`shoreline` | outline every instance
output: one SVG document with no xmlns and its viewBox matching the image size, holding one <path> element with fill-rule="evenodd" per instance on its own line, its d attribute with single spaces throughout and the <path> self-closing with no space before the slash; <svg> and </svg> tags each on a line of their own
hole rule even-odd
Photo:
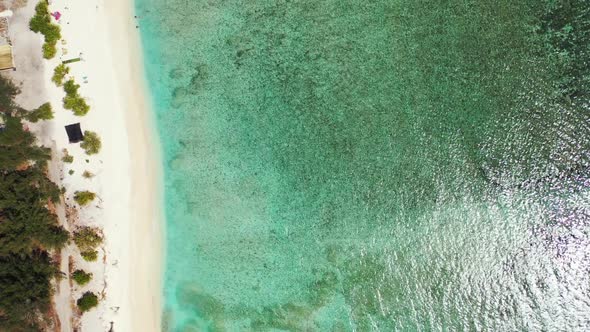
<svg viewBox="0 0 590 332">
<path fill-rule="evenodd" d="M 106 7 L 110 14 L 106 17 L 112 22 L 109 26 L 111 37 L 124 36 L 128 38 L 127 43 L 121 40 L 120 46 L 112 49 L 118 59 L 127 59 L 129 63 L 115 62 L 115 72 L 119 73 L 118 83 L 135 81 L 136 84 L 122 84 L 127 103 L 125 115 L 127 131 L 136 135 L 129 135 L 129 149 L 131 160 L 130 170 L 132 191 L 131 202 L 132 219 L 134 223 L 131 236 L 131 256 L 134 260 L 129 270 L 131 313 L 131 331 L 160 331 L 162 324 L 162 287 L 164 250 L 163 171 L 161 164 L 161 150 L 155 123 L 155 118 L 146 75 L 139 30 L 135 28 L 133 0 L 126 0 Z M 134 279 L 135 276 L 150 276 L 141 283 Z M 142 228 L 142 232 L 132 233 L 138 228 Z"/>
<path fill-rule="evenodd" d="M 112 326 L 115 331 L 161 331 L 164 226 L 163 185 L 163 172 L 160 155 L 161 151 L 143 59 L 140 36 L 134 18 L 134 1 L 92 0 L 85 1 L 53 0 L 50 5 L 50 11 L 59 11 L 63 14 L 59 22 L 65 43 L 58 43 L 58 56 L 48 61 L 41 58 L 41 36 L 28 30 L 28 21 L 38 0 L 28 0 L 26 6 L 16 10 L 9 29 L 14 46 L 17 70 L 8 75 L 21 84 L 22 92 L 18 97 L 29 109 L 48 101 L 53 105 L 54 119 L 30 125 L 42 144 L 53 149 L 53 159 L 50 164 L 52 179 L 66 191 L 58 211 L 61 223 L 71 231 L 83 226 L 99 227 L 104 235 L 104 242 L 100 248 L 98 260 L 94 262 L 83 261 L 75 244 L 71 243 L 62 250 L 60 270 L 68 276 L 55 284 L 57 290 L 53 297 L 62 332 L 77 328 L 83 331 L 96 332 L 108 330 Z M 61 61 L 83 55 L 83 61 L 70 64 L 70 75 L 80 86 L 80 93 L 87 101 L 91 108 L 87 115 L 79 117 L 64 109 L 62 103 L 64 92 L 51 81 L 54 69 Z M 69 144 L 64 129 L 64 125 L 80 122 L 82 130 L 96 131 L 102 140 L 102 149 L 98 154 L 89 156 L 76 144 Z M 98 293 L 101 297 L 98 307 L 80 316 L 74 302 L 86 291 Z M 89 190 L 96 193 L 99 199 L 87 207 L 79 207 L 73 200 L 74 191 Z M 68 272 L 80 268 L 93 274 L 93 279 L 86 286 L 79 286 L 72 282 Z M 72 164 L 61 162 L 63 148 L 75 158 Z M 81 176 L 84 171 L 90 171 L 95 176 L 87 180 Z"/>
<path fill-rule="evenodd" d="M 109 31 L 112 39 L 127 35 L 126 47 L 114 47 L 115 58 L 128 60 L 127 64 L 115 61 L 115 72 L 119 73 L 118 82 L 122 86 L 126 100 L 126 126 L 129 132 L 136 133 L 129 136 L 129 148 L 131 163 L 131 208 L 133 225 L 144 230 L 138 234 L 132 233 L 137 228 L 132 228 L 131 241 L 131 256 L 135 262 L 130 268 L 129 279 L 131 292 L 130 296 L 131 308 L 136 309 L 131 312 L 131 331 L 160 331 L 162 324 L 162 286 L 164 254 L 163 249 L 164 240 L 163 171 L 161 164 L 160 148 L 153 109 L 146 75 L 139 30 L 135 28 L 134 11 L 134 0 L 112 1 L 110 5 L 104 7 L 111 13 L 106 18 L 110 20 Z M 143 276 L 147 279 L 136 280 L 134 276 Z M 135 84 L 126 85 L 120 83 L 133 81 Z"/>
</svg>

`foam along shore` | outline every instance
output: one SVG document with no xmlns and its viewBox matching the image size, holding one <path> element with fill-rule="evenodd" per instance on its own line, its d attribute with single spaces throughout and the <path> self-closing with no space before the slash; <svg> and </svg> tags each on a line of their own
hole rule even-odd
<svg viewBox="0 0 590 332">
<path fill-rule="evenodd" d="M 17 82 L 22 82 L 20 100 L 28 107 L 35 107 L 37 103 L 50 101 L 54 111 L 55 119 L 31 126 L 40 136 L 42 143 L 53 148 L 54 160 L 50 168 L 54 179 L 65 188 L 65 205 L 78 208 L 76 212 L 61 216 L 71 232 L 81 225 L 101 228 L 104 235 L 104 242 L 96 262 L 85 262 L 73 244 L 63 250 L 61 268 L 64 273 L 80 268 L 93 273 L 93 279 L 88 285 L 80 286 L 66 280 L 59 283 L 55 301 L 62 331 L 70 331 L 77 326 L 83 331 L 106 331 L 112 326 L 115 331 L 161 331 L 161 316 L 162 216 L 160 191 L 159 148 L 153 127 L 144 74 L 139 36 L 134 19 L 132 0 L 54 0 L 49 2 L 49 10 L 62 13 L 58 23 L 61 27 L 63 41 L 58 42 L 57 56 L 49 61 L 41 60 L 41 36 L 28 30 L 28 21 L 32 15 L 37 1 L 30 0 L 26 7 L 16 9 L 10 27 L 17 70 L 12 74 Z M 62 60 L 81 57 L 82 61 L 71 63 L 69 75 L 80 85 L 79 94 L 85 98 L 91 108 L 87 115 L 79 117 L 62 107 L 63 89 L 50 81 L 54 69 Z M 64 126 L 80 122 L 82 129 L 96 132 L 102 138 L 102 149 L 97 155 L 87 156 L 77 143 L 69 144 Z M 82 293 L 89 290 L 101 295 L 102 299 L 98 307 L 79 317 L 71 308 Z M 78 207 L 73 200 L 74 192 L 84 190 L 96 192 L 98 199 L 86 207 Z M 58 162 L 64 148 L 75 160 L 70 164 Z M 95 175 L 89 179 L 81 175 L 86 171 Z M 40 89 L 40 79 L 45 82 L 45 89 Z"/>
</svg>

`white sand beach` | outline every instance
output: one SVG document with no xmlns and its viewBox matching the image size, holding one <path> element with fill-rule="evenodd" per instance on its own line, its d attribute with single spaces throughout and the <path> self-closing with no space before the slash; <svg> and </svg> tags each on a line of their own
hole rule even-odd
<svg viewBox="0 0 590 332">
<path fill-rule="evenodd" d="M 42 36 L 28 31 L 28 23 L 37 1 L 29 0 L 25 7 L 18 8 L 23 1 L 15 1 L 9 30 L 14 49 L 16 71 L 8 74 L 21 84 L 22 93 L 18 100 L 24 107 L 33 108 L 50 100 L 55 114 L 55 119 L 30 125 L 32 131 L 39 133 L 43 144 L 53 148 L 54 160 L 49 167 L 53 179 L 66 190 L 64 204 L 58 208 L 58 214 L 68 230 L 85 225 L 102 228 L 105 240 L 96 262 L 86 262 L 81 258 L 74 244 L 70 244 L 61 254 L 61 271 L 68 274 L 79 267 L 94 274 L 89 285 L 78 286 L 66 278 L 58 284 L 55 303 L 61 331 L 108 331 L 112 326 L 114 331 L 161 331 L 161 277 L 163 228 L 162 223 L 159 146 L 153 125 L 143 68 L 139 36 L 134 18 L 132 0 L 50 0 L 50 11 L 59 11 L 62 15 L 59 21 L 65 43 L 58 43 L 58 55 L 47 62 L 41 55 Z M 84 60 L 70 64 L 70 74 L 80 86 L 80 93 L 92 108 L 86 116 L 78 117 L 62 107 L 63 89 L 50 82 L 54 68 L 63 60 L 78 57 Z M 78 144 L 69 144 L 64 125 L 80 122 L 82 130 L 96 131 L 102 140 L 102 149 L 98 155 L 87 156 Z M 100 306 L 79 317 L 75 307 L 75 302 L 87 290 L 101 295 Z M 87 190 L 97 193 L 98 199 L 88 206 L 80 208 L 73 200 L 74 191 Z M 72 164 L 60 162 L 64 147 L 74 159 Z M 85 170 L 95 175 L 91 180 L 81 176 Z"/>
</svg>

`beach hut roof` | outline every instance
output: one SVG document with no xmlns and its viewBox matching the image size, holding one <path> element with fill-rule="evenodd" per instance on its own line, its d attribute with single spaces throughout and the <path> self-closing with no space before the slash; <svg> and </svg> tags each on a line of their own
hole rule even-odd
<svg viewBox="0 0 590 332">
<path fill-rule="evenodd" d="M 81 130 L 80 123 L 74 123 L 76 124 L 72 124 L 65 126 L 65 127 L 69 140 L 70 143 L 77 143 L 83 140 L 84 136 Z"/>
<path fill-rule="evenodd" d="M 9 45 L 0 45 L 0 70 L 10 69 L 14 69 L 13 57 L 12 52 L 12 47 Z"/>
</svg>

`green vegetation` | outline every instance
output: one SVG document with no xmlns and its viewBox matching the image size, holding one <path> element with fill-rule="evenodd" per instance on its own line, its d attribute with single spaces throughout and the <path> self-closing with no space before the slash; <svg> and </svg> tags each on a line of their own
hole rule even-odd
<svg viewBox="0 0 590 332">
<path fill-rule="evenodd" d="M 84 260 L 89 261 L 96 261 L 98 256 L 96 249 L 103 241 L 98 229 L 89 227 L 81 227 L 78 231 L 74 232 L 73 238 L 74 242 L 80 250 L 82 256 Z"/>
<path fill-rule="evenodd" d="M 82 270 L 78 269 L 72 273 L 72 279 L 79 285 L 84 285 L 88 283 L 92 278 L 92 273 L 88 273 Z"/>
<path fill-rule="evenodd" d="M 95 193 L 88 191 L 77 191 L 76 193 L 75 191 L 74 199 L 79 205 L 83 206 L 88 204 L 95 199 L 96 195 Z"/>
<path fill-rule="evenodd" d="M 30 167 L 25 170 L 0 173 L 0 256 L 23 253 L 30 253 L 39 248 L 48 249 L 61 248 L 68 239 L 68 233 L 57 225 L 57 217 L 45 207 L 48 201 L 59 201 L 59 190 L 56 185 L 48 180 L 45 175 L 44 170 L 38 167 Z"/>
<path fill-rule="evenodd" d="M 51 17 L 49 14 L 47 2 L 42 0 L 37 5 L 35 8 L 35 15 L 31 19 L 29 23 L 29 27 L 33 32 L 40 33 L 44 36 L 43 55 L 45 59 L 50 59 L 54 57 L 56 53 L 56 46 L 57 42 L 61 37 L 60 27 L 58 25 L 51 23 Z"/>
<path fill-rule="evenodd" d="M 84 133 L 84 137 L 83 142 L 79 145 L 87 152 L 85 153 L 89 155 L 96 154 L 100 151 L 101 147 L 101 141 L 99 136 L 94 132 L 89 131 L 85 131 Z"/>
<path fill-rule="evenodd" d="M 0 111 L 7 112 L 15 110 L 16 106 L 14 102 L 14 97 L 20 92 L 18 88 L 10 81 L 6 79 L 0 79 Z"/>
<path fill-rule="evenodd" d="M 72 163 L 74 161 L 74 157 L 70 155 L 69 154 L 67 149 L 63 149 L 63 154 L 64 154 L 61 160 L 65 163 Z"/>
<path fill-rule="evenodd" d="M 80 116 L 87 114 L 90 109 L 86 102 L 84 98 L 79 95 L 78 91 L 79 87 L 72 78 L 64 83 L 64 90 L 66 95 L 63 99 L 63 106 L 65 109 L 72 110 L 75 115 Z"/>
<path fill-rule="evenodd" d="M 91 250 L 87 251 L 82 251 L 81 254 L 82 258 L 86 261 L 92 262 L 97 260 L 98 256 L 98 252 L 95 250 Z"/>
<path fill-rule="evenodd" d="M 50 258 L 48 252 L 41 250 L 36 250 L 29 254 L 0 256 L 0 331 L 41 331 L 40 325 L 44 325 L 46 318 L 40 315 L 49 309 L 52 292 L 50 280 L 58 275 L 59 271 Z"/>
<path fill-rule="evenodd" d="M 0 331 L 41 331 L 49 319 L 43 315 L 49 308 L 52 291 L 51 280 L 58 275 L 59 271 L 52 261 L 49 251 L 61 249 L 69 239 L 69 234 L 58 223 L 57 217 L 48 207 L 49 202 L 59 201 L 60 189 L 46 177 L 46 164 L 50 157 L 50 150 L 36 145 L 36 140 L 33 134 L 24 130 L 20 116 L 26 117 L 27 112 L 16 106 L 13 100 L 18 90 L 13 84 L 0 76 L 0 112 L 3 113 L 6 127 L 0 134 Z"/>
<path fill-rule="evenodd" d="M 52 81 L 58 86 L 63 86 L 64 81 L 65 77 L 69 72 L 70 68 L 62 63 L 63 64 L 59 64 L 54 70 L 54 73 L 52 77 Z"/>
<path fill-rule="evenodd" d="M 66 94 L 70 95 L 74 95 L 78 93 L 78 90 L 80 86 L 78 84 L 77 85 L 73 79 L 69 79 L 71 80 L 66 81 L 64 85 L 64 90 Z"/>
<path fill-rule="evenodd" d="M 98 305 L 98 298 L 94 293 L 90 292 L 86 292 L 76 302 L 78 307 L 82 312 L 86 312 L 90 310 Z"/>
<path fill-rule="evenodd" d="M 68 171 L 69 176 L 70 175 L 72 175 L 76 172 L 75 171 L 71 169 L 71 170 Z"/>
<path fill-rule="evenodd" d="M 51 58 L 55 57 L 55 56 L 57 52 L 56 45 L 54 44 L 45 43 L 42 47 L 43 57 L 47 59 L 51 59 Z"/>
<path fill-rule="evenodd" d="M 39 107 L 38 108 L 28 112 L 25 116 L 26 119 L 31 122 L 35 123 L 39 121 L 40 120 L 48 120 L 53 119 L 54 116 L 53 113 L 51 105 L 49 102 L 43 104 Z"/>
<path fill-rule="evenodd" d="M 102 243 L 103 239 L 100 234 L 98 229 L 90 227 L 81 227 L 78 231 L 74 232 L 73 239 L 74 242 L 78 247 L 81 251 L 86 251 L 95 249 Z"/>
<path fill-rule="evenodd" d="M 16 169 L 17 167 L 29 164 L 39 164 L 39 167 L 44 168 L 47 162 L 50 158 L 50 150 L 46 148 L 40 147 L 35 144 L 36 139 L 31 132 L 23 130 L 22 122 L 19 118 L 5 115 L 5 129 L 0 134 L 0 170 L 4 171 Z"/>
<path fill-rule="evenodd" d="M 82 176 L 87 179 L 89 179 L 95 176 L 94 175 L 94 174 L 86 170 L 86 171 L 83 172 Z"/>
</svg>

